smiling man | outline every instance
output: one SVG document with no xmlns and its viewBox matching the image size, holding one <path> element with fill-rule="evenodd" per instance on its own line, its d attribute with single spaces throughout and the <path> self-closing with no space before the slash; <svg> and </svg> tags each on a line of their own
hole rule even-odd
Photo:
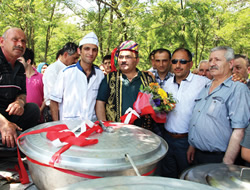
<svg viewBox="0 0 250 190">
<path fill-rule="evenodd" d="M 26 103 L 26 83 L 25 70 L 23 64 L 16 60 L 25 53 L 26 45 L 26 37 L 24 33 L 21 29 L 17 28 L 11 28 L 6 30 L 3 35 L 0 39 L 0 46 L 1 44 L 0 53 L 0 133 L 2 137 L 2 143 L 10 147 L 14 147 L 17 136 L 17 130 L 26 129 L 33 127 L 37 124 L 40 116 L 40 112 L 39 108 L 36 104 L 32 103 Z"/>
<path fill-rule="evenodd" d="M 125 111 L 130 107 L 132 108 L 135 101 L 139 92 L 139 89 L 142 83 L 145 86 L 149 84 L 153 80 L 151 76 L 145 72 L 140 71 L 135 67 L 139 64 L 138 49 L 138 44 L 131 40 L 121 43 L 116 53 L 118 60 L 118 64 L 119 68 L 118 71 L 110 73 L 104 78 L 100 86 L 98 93 L 96 105 L 96 110 L 97 118 L 104 121 L 112 121 L 121 122 L 120 117 L 125 114 Z M 142 120 L 139 119 L 135 121 L 135 125 L 141 126 L 146 128 L 151 129 L 151 123 L 149 118 L 145 118 Z"/>
<path fill-rule="evenodd" d="M 69 66 L 64 69 L 60 71 L 50 97 L 51 102 L 50 103 L 51 114 L 54 121 L 61 120 L 96 120 L 96 116 L 94 108 L 96 102 L 96 98 L 99 86 L 104 76 L 103 72 L 95 65 L 93 63 L 97 56 L 98 52 L 98 40 L 96 35 L 92 32 L 84 37 L 80 42 L 78 52 L 81 58 L 76 64 Z"/>
<path fill-rule="evenodd" d="M 244 129 L 248 126 L 250 118 L 250 92 L 246 85 L 242 83 L 232 81 L 232 72 L 234 56 L 234 52 L 232 48 L 223 46 L 212 49 L 209 58 L 210 72 L 214 79 L 204 87 L 199 95 L 195 100 L 196 104 L 194 108 L 189 127 L 189 137 L 188 135 L 190 146 L 187 156 L 189 161 L 194 160 L 194 164 L 218 163 L 233 164 L 240 150 L 240 143 L 244 134 Z"/>
<path fill-rule="evenodd" d="M 157 83 L 162 87 L 163 87 L 165 83 L 170 76 L 172 76 L 170 72 L 171 68 L 171 54 L 169 50 L 162 48 L 154 51 L 154 64 L 156 68 L 155 77 Z"/>
<path fill-rule="evenodd" d="M 167 117 L 167 121 L 164 126 L 163 137 L 167 142 L 169 146 L 169 150 L 164 158 L 160 163 L 158 168 L 160 168 L 159 175 L 166 177 L 170 177 L 177 178 L 183 170 L 189 166 L 186 155 L 189 146 L 188 141 L 188 128 L 193 108 L 195 103 L 194 101 L 197 96 L 206 83 L 209 82 L 209 79 L 189 72 L 193 65 L 191 52 L 187 49 L 183 48 L 179 48 L 174 51 L 171 59 L 172 69 L 174 76 L 170 76 L 170 77 L 166 82 L 163 87 L 164 90 L 173 94 L 173 97 L 177 99 L 177 103 L 175 109 L 169 113 Z"/>
</svg>

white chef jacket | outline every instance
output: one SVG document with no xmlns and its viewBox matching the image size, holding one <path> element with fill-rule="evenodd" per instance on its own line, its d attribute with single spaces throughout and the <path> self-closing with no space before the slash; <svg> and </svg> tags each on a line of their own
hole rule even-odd
<svg viewBox="0 0 250 190">
<path fill-rule="evenodd" d="M 57 61 L 50 65 L 48 67 L 45 71 L 44 76 L 43 74 L 44 91 L 44 99 L 47 106 L 51 105 L 50 104 L 50 95 L 56 81 L 58 75 L 60 71 L 67 67 L 66 66 L 66 65 L 60 61 L 60 59 L 57 60 Z"/>
<path fill-rule="evenodd" d="M 95 108 L 96 100 L 97 95 L 99 86 L 104 76 L 103 72 L 96 66 L 92 67 L 95 69 L 95 74 L 91 76 L 88 83 L 85 73 L 84 73 L 79 61 L 78 60 L 77 64 L 73 65 L 67 67 L 59 73 L 58 77 L 53 90 L 51 94 L 50 99 L 55 101 L 59 103 L 59 112 L 60 120 L 96 120 Z"/>
</svg>

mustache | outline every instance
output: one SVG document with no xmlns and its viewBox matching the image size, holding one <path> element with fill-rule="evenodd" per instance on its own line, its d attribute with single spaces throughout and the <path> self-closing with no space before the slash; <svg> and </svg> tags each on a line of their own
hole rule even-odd
<svg viewBox="0 0 250 190">
<path fill-rule="evenodd" d="M 23 51 L 25 49 L 22 47 L 16 46 L 12 49 L 16 50 L 20 50 Z"/>
<path fill-rule="evenodd" d="M 214 69 L 218 70 L 219 68 L 216 66 L 211 66 L 209 69 L 209 70 Z"/>
</svg>

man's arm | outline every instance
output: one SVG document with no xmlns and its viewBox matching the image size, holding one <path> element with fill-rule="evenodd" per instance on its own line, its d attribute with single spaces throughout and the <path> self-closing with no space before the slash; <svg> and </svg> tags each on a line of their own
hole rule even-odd
<svg viewBox="0 0 250 190">
<path fill-rule="evenodd" d="M 250 149 L 246 148 L 247 147 L 242 147 L 241 150 L 241 155 L 244 160 L 250 163 Z"/>
<path fill-rule="evenodd" d="M 59 119 L 59 107 L 58 102 L 51 100 L 50 101 L 50 108 L 53 121 L 58 121 Z"/>
<path fill-rule="evenodd" d="M 233 132 L 230 139 L 229 144 L 224 157 L 223 159 L 223 163 L 228 164 L 233 164 L 240 150 L 240 143 L 243 138 L 244 134 L 244 128 L 235 128 L 233 131 Z"/>
<path fill-rule="evenodd" d="M 95 109 L 98 121 L 99 120 L 106 121 L 106 117 L 105 106 L 106 103 L 103 101 L 97 100 L 96 102 Z"/>
<path fill-rule="evenodd" d="M 195 153 L 195 147 L 194 147 L 190 145 L 189 146 L 187 153 L 187 159 L 189 164 L 191 164 L 193 162 Z"/>
<path fill-rule="evenodd" d="M 18 96 L 15 101 L 8 105 L 7 110 L 6 108 L 6 112 L 9 112 L 9 115 L 16 115 L 21 116 L 24 112 L 24 107 L 26 103 L 26 95 L 24 94 L 22 94 Z"/>
<path fill-rule="evenodd" d="M 16 124 L 9 121 L 1 114 L 0 115 L 0 131 L 2 138 L 2 142 L 5 146 L 5 144 L 9 147 L 14 147 L 16 142 L 17 136 L 16 130 L 20 130 L 21 131 L 22 129 L 16 125 Z"/>
</svg>

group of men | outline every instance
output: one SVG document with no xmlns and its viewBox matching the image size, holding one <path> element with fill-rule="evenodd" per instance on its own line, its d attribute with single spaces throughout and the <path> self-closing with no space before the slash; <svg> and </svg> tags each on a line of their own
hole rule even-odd
<svg viewBox="0 0 250 190">
<path fill-rule="evenodd" d="M 156 68 L 152 70 L 154 77 L 147 71 L 141 71 L 136 67 L 139 63 L 139 48 L 136 42 L 129 40 L 120 44 L 112 57 L 113 63 L 117 60 L 118 66 L 117 71 L 104 74 L 97 66 L 93 64 L 98 54 L 98 37 L 92 32 L 83 37 L 78 46 L 73 43 L 69 43 L 59 52 L 57 61 L 48 67 L 43 77 L 44 85 L 44 94 L 46 106 L 50 112 L 53 120 L 70 120 L 74 119 L 85 120 L 121 121 L 120 118 L 135 101 L 141 85 L 146 86 L 151 82 L 157 81 L 164 90 L 173 94 L 177 101 L 176 108 L 168 114 L 167 121 L 164 125 L 152 123 L 152 118 L 145 116 L 135 121 L 135 125 L 154 131 L 152 127 L 160 126 L 161 130 L 159 134 L 167 141 L 169 148 L 167 154 L 159 164 L 157 174 L 168 177 L 178 177 L 182 171 L 192 164 L 197 164 L 215 162 L 223 162 L 227 164 L 233 164 L 240 150 L 240 143 L 243 138 L 245 129 L 249 124 L 250 107 L 249 90 L 244 83 L 232 81 L 232 71 L 240 70 L 241 64 L 236 68 L 233 48 L 225 47 L 219 47 L 212 49 L 208 61 L 200 64 L 199 68 L 205 77 L 193 74 L 191 70 L 193 65 L 192 54 L 188 49 L 178 48 L 172 54 L 169 50 L 161 48 L 154 51 L 149 57 Z M 0 61 L 1 66 L 0 95 L 1 110 L 0 121 L 0 129 L 3 144 L 13 147 L 17 136 L 16 130 L 26 129 L 35 125 L 40 115 L 39 107 L 34 104 L 26 103 L 26 90 L 24 69 L 17 59 L 24 54 L 26 46 L 26 37 L 22 30 L 15 28 L 11 28 L 5 32 L 1 38 Z M 247 60 L 241 57 L 239 61 L 241 63 L 242 59 Z"/>
</svg>

